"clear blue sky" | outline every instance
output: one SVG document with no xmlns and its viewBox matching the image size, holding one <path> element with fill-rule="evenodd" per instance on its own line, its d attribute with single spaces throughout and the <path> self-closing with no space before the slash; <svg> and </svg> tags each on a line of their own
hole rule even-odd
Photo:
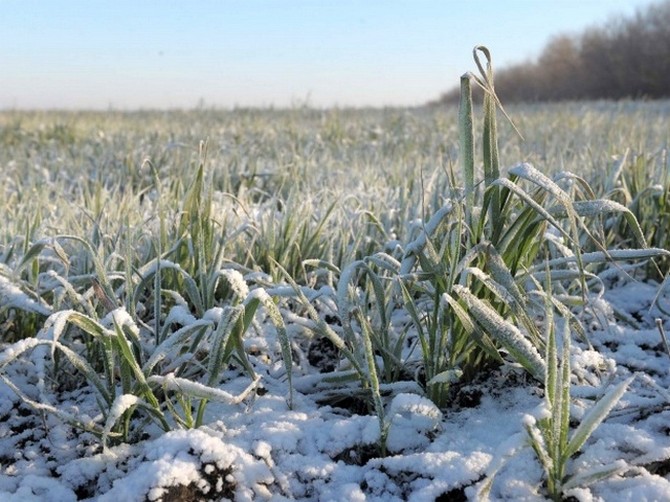
<svg viewBox="0 0 670 502">
<path fill-rule="evenodd" d="M 219 107 L 309 104 L 316 106 L 414 105 L 423 103 L 458 85 L 460 74 L 475 68 L 470 55 L 474 45 L 485 44 L 492 50 L 495 67 L 535 58 L 551 36 L 561 33 L 578 33 L 586 27 L 602 24 L 616 14 L 629 16 L 652 0 L 334 0 L 327 1 L 285 0 L 162 1 L 154 0 L 79 1 L 55 0 L 0 0 L 0 108 L 76 108 L 115 109 L 195 107 L 202 98 L 205 104 Z"/>
</svg>

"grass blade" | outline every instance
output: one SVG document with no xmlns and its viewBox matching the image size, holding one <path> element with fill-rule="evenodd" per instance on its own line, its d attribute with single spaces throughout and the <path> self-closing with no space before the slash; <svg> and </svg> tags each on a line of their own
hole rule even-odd
<svg viewBox="0 0 670 502">
<path fill-rule="evenodd" d="M 545 379 L 546 366 L 537 350 L 514 325 L 504 319 L 493 309 L 471 293 L 467 288 L 459 285 L 454 285 L 454 290 L 465 302 L 474 318 L 479 322 L 489 335 L 495 339 L 508 351 L 515 361 L 522 365 L 532 376 L 541 381 Z"/>
<path fill-rule="evenodd" d="M 579 451 L 586 441 L 597 427 L 606 417 L 612 409 L 618 402 L 626 391 L 628 387 L 635 377 L 632 376 L 615 386 L 592 407 L 583 418 L 579 425 L 572 435 L 563 456 L 566 460 Z"/>
</svg>

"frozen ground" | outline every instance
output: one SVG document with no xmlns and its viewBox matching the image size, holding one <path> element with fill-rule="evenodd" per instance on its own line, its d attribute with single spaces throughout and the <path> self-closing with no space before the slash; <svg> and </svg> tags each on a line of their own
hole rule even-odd
<svg viewBox="0 0 670 502">
<path fill-rule="evenodd" d="M 50 414 L 36 413 L 24 405 L 8 387 L 0 383 L 0 500 L 7 502 L 97 500 L 103 501 L 252 500 L 389 501 L 478 500 L 478 489 L 493 470 L 498 469 L 490 495 L 491 500 L 542 500 L 542 470 L 529 448 L 522 448 L 526 439 L 522 417 L 537 412 L 543 396 L 538 384 L 509 368 L 490 373 L 487 379 L 457 390 L 451 408 L 440 411 L 420 395 L 415 383 L 399 384 L 386 404 L 391 424 L 386 458 L 378 457 L 379 422 L 375 416 L 364 414 L 354 398 L 324 401 L 316 370 L 303 366 L 295 376 L 296 396 L 293 410 L 287 404 L 288 387 L 280 363 L 271 356 L 253 358 L 263 386 L 252 396 L 239 405 L 209 405 L 206 425 L 197 430 L 181 430 L 165 434 L 147 427 L 144 440 L 132 445 L 117 445 L 103 451 L 97 438 L 65 425 Z M 651 305 L 659 287 L 631 281 L 614 287 L 597 305 L 587 324 L 594 351 L 578 341 L 573 342 L 572 416 L 574 425 L 606 387 L 636 373 L 636 378 L 621 401 L 568 467 L 572 473 L 623 459 L 627 466 L 620 474 L 571 493 L 579 501 L 634 501 L 670 500 L 670 362 L 654 320 L 662 318 L 669 332 L 670 321 Z M 82 390 L 51 394 L 59 409 L 76 414 L 97 413 L 92 393 Z M 8 374 L 24 393 L 33 395 L 36 384 L 33 363 L 28 360 L 8 366 Z M 249 385 L 249 379 L 231 374 L 221 388 L 235 395 Z M 670 308 L 667 293 L 658 300 Z M 635 328 L 621 320 L 631 318 Z"/>
</svg>

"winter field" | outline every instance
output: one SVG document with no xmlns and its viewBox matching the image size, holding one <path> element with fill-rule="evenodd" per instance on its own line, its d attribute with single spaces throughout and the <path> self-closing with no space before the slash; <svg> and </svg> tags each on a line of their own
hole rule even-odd
<svg viewBox="0 0 670 502">
<path fill-rule="evenodd" d="M 635 501 L 670 500 L 670 288 L 667 281 L 670 259 L 670 102 L 509 106 L 506 110 L 524 140 L 500 111 L 494 116 L 492 98 L 471 113 L 466 87 L 461 108 L 365 110 L 257 110 L 169 112 L 1 112 L 0 263 L 0 501 L 131 501 L 252 500 L 391 501 L 526 500 Z"/>
</svg>

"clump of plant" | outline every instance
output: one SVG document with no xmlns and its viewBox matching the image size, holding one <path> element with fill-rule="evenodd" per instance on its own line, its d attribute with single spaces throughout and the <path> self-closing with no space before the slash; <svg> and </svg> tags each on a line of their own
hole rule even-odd
<svg viewBox="0 0 670 502">
<path fill-rule="evenodd" d="M 527 271 L 532 270 L 540 253 L 558 258 L 551 266 L 547 288 L 563 288 L 569 285 L 574 291 L 571 302 L 580 297 L 582 306 L 587 300 L 587 266 L 598 258 L 603 262 L 615 259 L 604 247 L 603 241 L 588 223 L 609 214 L 622 215 L 638 244 L 646 249 L 646 242 L 635 217 L 625 207 L 607 200 L 595 199 L 592 192 L 583 191 L 591 200 L 581 200 L 573 189 L 574 184 L 588 184 L 576 176 L 563 172 L 552 179 L 526 162 L 508 169 L 507 176 L 501 176 L 498 148 L 496 107 L 506 115 L 496 95 L 490 53 L 485 47 L 475 47 L 474 54 L 479 75 L 466 74 L 462 78 L 459 120 L 464 191 L 454 216 L 463 222 L 452 226 L 453 233 L 427 232 L 426 243 L 419 258 L 420 270 L 428 274 L 430 286 L 441 294 L 446 305 L 442 330 L 461 343 L 452 343 L 448 371 L 460 367 L 472 375 L 487 360 L 501 360 L 497 353 L 502 350 L 532 376 L 541 381 L 545 378 L 547 362 L 540 356 L 544 351 L 544 341 L 532 318 L 543 310 L 536 299 L 541 289 L 536 281 L 534 287 L 527 282 Z M 478 188 L 475 164 L 471 82 L 475 81 L 484 93 L 482 146 L 483 160 L 483 186 Z M 584 246 L 594 247 L 601 254 L 584 257 Z M 487 58 L 486 69 L 480 62 L 478 51 Z M 556 300 L 563 312 L 568 311 L 568 305 Z M 467 346 L 467 351 L 452 349 Z"/>
<path fill-rule="evenodd" d="M 121 246 L 106 256 L 106 247 L 73 235 L 60 235 L 29 245 L 13 270 L 7 267 L 7 277 L 0 275 L 0 311 L 13 309 L 47 318 L 40 328 L 0 351 L 0 378 L 34 409 L 52 413 L 71 424 L 97 434 L 105 445 L 108 439 L 131 441 L 139 435 L 147 423 L 153 422 L 164 430 L 199 427 L 202 423 L 209 401 L 236 403 L 248 396 L 259 383 L 259 378 L 248 358 L 243 339 L 254 323 L 260 306 L 275 329 L 288 375 L 289 401 L 292 405 L 291 351 L 283 320 L 275 303 L 262 287 L 250 289 L 240 272 L 222 265 L 222 245 L 216 246 L 214 227 L 203 207 L 207 206 L 202 163 L 184 201 L 175 239 L 168 245 L 165 211 L 158 203 L 159 234 L 154 243 L 155 256 L 144 264 L 136 265 L 137 251 Z M 51 389 L 76 387 L 87 384 L 95 393 L 100 416 L 94 419 L 86 419 L 69 414 L 50 404 Z M 26 358 L 33 359 L 38 378 L 37 394 L 29 396 L 8 377 L 9 366 Z M 237 397 L 218 388 L 230 364 L 241 369 L 251 380 L 251 385 Z M 110 239 L 102 233 L 99 241 L 109 243 Z M 66 243 L 72 248 L 70 257 L 63 247 Z M 31 286 L 35 299 L 25 292 Z"/>
<path fill-rule="evenodd" d="M 244 294 L 231 305 L 209 311 L 203 318 L 195 319 L 183 305 L 174 307 L 166 317 L 157 344 L 150 343 L 124 308 L 116 308 L 100 321 L 79 312 L 67 310 L 53 314 L 36 337 L 24 339 L 6 348 L 0 355 L 0 378 L 34 409 L 52 413 L 71 424 L 100 436 L 104 446 L 109 438 L 127 441 L 138 435 L 143 428 L 142 421 L 132 426 L 131 419 L 139 411 L 166 431 L 176 428 L 193 428 L 202 425 L 207 404 L 211 401 L 238 403 L 249 395 L 259 383 L 259 377 L 248 360 L 242 338 L 249 328 L 260 305 L 264 306 L 285 345 L 286 337 L 283 321 L 271 298 L 261 289 L 248 291 L 241 276 L 233 271 L 227 271 L 222 275 L 228 278 L 237 294 Z M 53 381 L 55 385 L 66 385 L 71 375 L 79 375 L 95 392 L 102 420 L 85 420 L 62 411 L 49 403 L 46 381 Z M 30 398 L 4 374 L 9 365 L 30 353 L 37 367 L 39 396 Z M 240 365 L 253 381 L 238 397 L 218 388 L 224 372 L 231 362 Z"/>
<path fill-rule="evenodd" d="M 527 162 L 514 166 L 504 176 L 500 170 L 496 110 L 503 110 L 495 91 L 490 52 L 480 45 L 473 52 L 480 75 L 467 74 L 462 77 L 459 121 L 461 181 L 450 171 L 450 187 L 441 206 L 426 220 L 409 222 L 405 240 L 341 268 L 324 262 L 310 262 L 337 282 L 334 291 L 340 327 L 326 335 L 325 328 L 316 330 L 319 335 L 331 338 L 367 388 L 375 388 L 369 380 L 374 374 L 385 384 L 415 376 L 438 407 L 448 403 L 451 385 L 460 380 L 468 380 L 493 366 L 509 362 L 519 365 L 541 383 L 546 379 L 545 340 L 536 325 L 535 317 L 542 314 L 543 306 L 537 299 L 543 291 L 536 278 L 542 275 L 535 265 L 540 254 L 551 257 L 548 287 L 563 292 L 553 300 L 566 317 L 572 308 L 587 304 L 589 284 L 595 277 L 588 267 L 613 261 L 642 259 L 664 253 L 660 250 L 649 250 L 636 218 L 624 205 L 595 197 L 583 179 L 565 172 L 551 179 Z M 607 250 L 599 225 L 603 216 L 622 216 L 641 250 Z M 475 125 L 472 94 L 473 82 L 483 90 L 482 178 L 479 182 L 475 151 Z M 391 322 L 393 312 L 402 306 L 412 322 L 401 327 Z M 576 318 L 572 318 L 572 326 L 587 343 L 586 334 Z M 371 347 L 374 357 L 364 356 Z M 482 53 L 486 59 L 485 68 L 480 59 Z"/>
<path fill-rule="evenodd" d="M 588 485 L 627 469 L 623 461 L 582 472 L 568 474 L 567 470 L 571 458 L 580 451 L 593 432 L 606 417 L 621 398 L 634 377 L 629 378 L 614 387 L 595 403 L 582 419 L 577 428 L 571 434 L 569 425 L 570 387 L 569 339 L 570 335 L 569 331 L 563 335 L 564 350 L 560 366 L 556 362 L 556 348 L 553 339 L 548 345 L 547 356 L 549 360 L 549 369 L 545 383 L 545 404 L 548 415 L 537 420 L 528 414 L 524 420 L 530 444 L 545 473 L 546 486 L 549 496 L 555 501 L 561 501 L 567 490 Z"/>
<path fill-rule="evenodd" d="M 668 152 L 666 148 L 653 155 L 634 154 L 628 149 L 612 163 L 607 177 L 601 188 L 607 197 L 627 207 L 640 223 L 642 233 L 651 247 L 670 250 L 670 172 L 668 168 Z M 622 217 L 604 221 L 605 234 L 608 242 L 619 244 L 630 245 L 635 239 Z M 647 277 L 659 281 L 664 279 L 670 270 L 670 258 L 661 256 L 649 261 L 644 270 Z"/>
<path fill-rule="evenodd" d="M 612 388 L 593 404 L 574 430 L 570 431 L 571 377 L 570 355 L 571 337 L 569 323 L 563 320 L 562 355 L 559 361 L 553 316 L 554 307 L 551 292 L 547 292 L 546 341 L 545 359 L 547 363 L 547 370 L 544 381 L 544 401 L 543 411 L 538 418 L 527 414 L 523 420 L 527 435 L 527 440 L 544 472 L 547 495 L 556 502 L 561 501 L 568 491 L 574 488 L 584 487 L 623 471 L 627 468 L 626 462 L 621 461 L 580 472 L 568 472 L 572 458 L 579 453 L 589 438 L 622 397 L 633 380 L 633 375 Z M 479 495 L 483 497 L 490 491 L 495 471 L 482 486 Z"/>
</svg>

